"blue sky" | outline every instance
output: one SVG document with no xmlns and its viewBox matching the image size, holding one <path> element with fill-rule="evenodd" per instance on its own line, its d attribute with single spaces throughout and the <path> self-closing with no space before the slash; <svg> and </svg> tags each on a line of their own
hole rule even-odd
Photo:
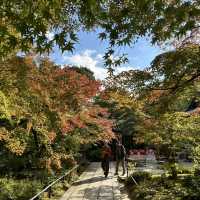
<svg viewBox="0 0 200 200">
<path fill-rule="evenodd" d="M 103 42 L 98 39 L 98 34 L 94 32 L 87 33 L 85 32 L 81 32 L 78 34 L 79 38 L 79 43 L 75 45 L 75 49 L 73 53 L 66 52 L 62 54 L 60 50 L 56 46 L 53 51 L 50 55 L 51 60 L 58 64 L 63 65 L 68 64 L 87 67 L 93 71 L 97 79 L 103 79 L 107 76 L 107 72 L 103 65 L 103 61 L 102 57 L 108 46 L 106 42 Z M 128 55 L 129 63 L 123 65 L 115 71 L 119 72 L 132 69 L 142 69 L 149 66 L 154 57 L 163 51 L 157 46 L 152 46 L 149 41 L 145 38 L 141 38 L 138 42 L 130 47 L 121 47 L 116 50 L 117 54 L 127 53 Z"/>
</svg>

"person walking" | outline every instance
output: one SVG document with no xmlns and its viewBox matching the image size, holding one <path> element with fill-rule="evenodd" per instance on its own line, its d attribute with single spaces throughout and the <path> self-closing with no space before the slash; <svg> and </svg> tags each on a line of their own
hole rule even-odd
<svg viewBox="0 0 200 200">
<path fill-rule="evenodd" d="M 112 154 L 112 153 L 111 149 L 107 143 L 105 143 L 102 148 L 102 160 L 101 165 L 104 172 L 105 177 L 107 178 L 107 177 L 109 173 L 109 164 Z"/>
<path fill-rule="evenodd" d="M 122 142 L 118 141 L 116 143 L 116 168 L 115 175 L 118 175 L 119 164 L 121 163 L 123 171 L 122 177 L 124 175 L 125 175 L 126 170 L 125 167 L 126 152 L 125 147 L 120 143 Z"/>
</svg>

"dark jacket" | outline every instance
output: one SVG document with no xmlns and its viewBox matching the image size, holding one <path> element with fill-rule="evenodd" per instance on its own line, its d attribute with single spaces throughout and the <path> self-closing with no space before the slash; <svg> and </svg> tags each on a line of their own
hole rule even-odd
<svg viewBox="0 0 200 200">
<path fill-rule="evenodd" d="M 125 158 L 126 156 L 126 152 L 125 147 L 121 144 L 117 144 L 116 147 L 116 160 L 121 160 Z"/>
</svg>

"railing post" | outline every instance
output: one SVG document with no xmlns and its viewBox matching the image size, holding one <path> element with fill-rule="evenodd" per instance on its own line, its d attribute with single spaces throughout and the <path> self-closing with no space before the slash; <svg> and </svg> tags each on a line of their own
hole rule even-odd
<svg viewBox="0 0 200 200">
<path fill-rule="evenodd" d="M 64 184 L 65 180 L 65 175 L 62 179 L 62 183 Z"/>
<path fill-rule="evenodd" d="M 48 190 L 48 198 L 51 198 L 52 193 L 52 189 L 51 186 Z"/>
<path fill-rule="evenodd" d="M 126 168 L 127 172 L 127 179 L 129 175 L 129 171 L 128 167 L 129 169 L 128 163 L 128 159 L 127 157 L 126 162 L 127 170 Z"/>
</svg>

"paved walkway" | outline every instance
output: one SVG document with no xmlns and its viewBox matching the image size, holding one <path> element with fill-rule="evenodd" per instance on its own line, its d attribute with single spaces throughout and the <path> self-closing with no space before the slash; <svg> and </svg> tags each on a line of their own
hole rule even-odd
<svg viewBox="0 0 200 200">
<path fill-rule="evenodd" d="M 128 198 L 120 193 L 119 184 L 115 175 L 114 177 L 114 163 L 110 163 L 110 172 L 108 178 L 104 178 L 100 163 L 98 162 L 94 162 L 89 165 L 89 166 L 84 173 L 80 176 L 79 180 L 74 183 L 67 191 L 60 200 L 128 200 Z"/>
</svg>

